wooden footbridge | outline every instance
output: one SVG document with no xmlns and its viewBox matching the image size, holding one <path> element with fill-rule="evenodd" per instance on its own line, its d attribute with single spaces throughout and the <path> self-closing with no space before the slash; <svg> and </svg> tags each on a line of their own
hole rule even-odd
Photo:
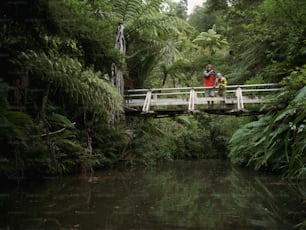
<svg viewBox="0 0 306 230">
<path fill-rule="evenodd" d="M 214 88 L 216 95 L 215 97 L 205 97 L 205 89 L 210 87 L 194 87 L 172 88 L 137 89 L 129 90 L 126 93 L 124 97 L 125 101 L 125 114 L 128 116 L 150 116 L 157 117 L 172 116 L 186 114 L 201 114 L 206 113 L 213 114 L 236 115 L 248 115 L 264 113 L 265 112 L 262 108 L 262 105 L 269 103 L 275 94 L 280 92 L 282 89 L 279 84 L 271 83 L 267 84 L 232 85 L 226 87 L 226 96 L 222 97 L 218 96 L 218 88 Z"/>
</svg>

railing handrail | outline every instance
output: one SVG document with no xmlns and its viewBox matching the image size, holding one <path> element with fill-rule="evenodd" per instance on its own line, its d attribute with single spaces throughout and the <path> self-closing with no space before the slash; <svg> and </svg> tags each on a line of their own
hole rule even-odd
<svg viewBox="0 0 306 230">
<path fill-rule="evenodd" d="M 137 92 L 146 92 L 150 90 L 152 93 L 156 91 L 177 91 L 186 90 L 186 91 L 190 92 L 191 89 L 197 90 L 201 90 L 209 88 L 215 88 L 213 87 L 210 87 L 198 86 L 196 87 L 186 87 L 168 88 L 155 88 L 133 89 L 127 90 L 128 93 Z M 240 88 L 259 87 L 266 87 L 271 86 L 275 87 L 276 86 L 280 86 L 280 84 L 276 83 L 265 83 L 263 84 L 247 84 L 231 85 L 227 85 L 226 87 L 227 89 L 236 88 L 240 87 Z M 215 87 L 216 88 L 218 88 L 219 87 Z"/>
</svg>

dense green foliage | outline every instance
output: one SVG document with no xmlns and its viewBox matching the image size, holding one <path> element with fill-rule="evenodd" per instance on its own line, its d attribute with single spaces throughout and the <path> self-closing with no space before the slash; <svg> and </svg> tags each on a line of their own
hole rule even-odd
<svg viewBox="0 0 306 230">
<path fill-rule="evenodd" d="M 235 127 L 231 124 L 238 119 L 243 123 L 245 119 L 229 117 L 216 120 L 209 116 L 202 116 L 195 119 L 193 116 L 184 116 L 173 119 L 169 119 L 165 118 L 161 119 L 139 120 L 139 118 L 128 121 L 135 128 L 134 138 L 129 148 L 133 151 L 126 152 L 124 156 L 128 161 L 129 164 L 135 164 L 139 163 L 148 164 L 154 164 L 159 161 L 181 159 L 189 159 L 191 160 L 213 158 L 226 158 L 227 146 L 230 137 L 235 129 L 239 127 L 239 123 L 237 122 Z"/>
<path fill-rule="evenodd" d="M 306 94 L 306 71 L 305 67 L 293 72 L 289 77 L 284 79 L 287 86 L 285 91 L 277 99 L 276 104 L 272 104 L 270 114 L 261 117 L 257 120 L 247 124 L 236 132 L 233 136 L 230 142 L 231 151 L 229 155 L 234 163 L 245 164 L 252 165 L 255 169 L 266 168 L 281 172 L 286 176 L 292 178 L 299 178 L 304 179 L 306 176 L 305 172 L 306 134 L 306 106 L 305 102 Z"/>
<path fill-rule="evenodd" d="M 1 170 L 1 175 L 13 175 L 17 176 L 31 173 L 36 176 L 84 171 L 89 173 L 95 165 L 101 165 L 110 160 L 106 157 L 108 149 L 101 146 L 102 138 L 98 138 L 93 134 L 112 131 L 111 125 L 114 121 L 114 115 L 122 111 L 122 99 L 114 87 L 104 79 L 111 63 L 116 61 L 118 56 L 113 47 L 113 42 L 107 37 L 113 35 L 114 25 L 104 21 L 92 13 L 93 9 L 91 5 L 85 2 L 75 1 L 52 1 L 34 0 L 30 3 L 18 4 L 12 4 L 8 1 L 1 2 L 1 15 L 5 23 L 1 24 L 1 35 L 2 40 L 1 49 L 2 54 L 1 71 L 3 78 L 1 82 L 2 94 L 1 132 L 0 141 L 2 146 L 0 156 L 3 163 Z M 100 122 L 106 124 L 101 127 Z"/>
<path fill-rule="evenodd" d="M 243 28 L 250 32 L 255 31 L 257 33 L 249 33 L 252 39 L 248 41 L 245 39 L 235 44 L 239 44 L 239 50 L 245 42 L 246 47 L 239 51 L 238 58 L 242 58 L 239 64 L 254 71 L 266 81 L 280 81 L 284 84 L 286 91 L 277 98 L 274 104 L 269 107 L 271 112 L 255 121 L 246 125 L 235 133 L 230 143 L 230 157 L 233 162 L 251 165 L 256 169 L 265 168 L 280 172 L 287 177 L 305 179 L 305 107 L 306 109 L 305 101 L 306 97 L 305 92 L 305 60 L 301 57 L 305 55 L 305 47 L 306 49 L 305 37 L 306 31 L 304 26 L 306 17 L 302 17 L 306 8 L 306 3 L 301 1 L 288 1 L 277 4 L 273 1 L 266 0 L 261 2 L 254 3 L 261 14 L 255 11 L 251 11 L 256 14 L 253 18 L 254 22 L 249 22 Z M 237 4 L 234 9 L 244 5 Z M 241 75 L 241 79 L 250 77 Z M 273 35 L 270 31 L 274 31 Z M 237 20 L 232 20 L 233 23 Z"/>
<path fill-rule="evenodd" d="M 78 172 L 91 173 L 95 167 L 105 167 L 122 161 L 132 165 L 140 163 L 148 166 L 162 160 L 226 157 L 226 151 L 229 146 L 231 162 L 252 166 L 256 169 L 271 169 L 291 178 L 305 178 L 305 102 L 306 2 L 298 0 L 279 1 L 267 0 L 257 0 L 207 1 L 190 15 L 185 14 L 188 1 L 183 0 L 177 3 L 166 0 L 140 1 L 136 0 L 104 1 L 100 0 L 92 1 L 68 0 L 56 1 L 32 0 L 14 4 L 10 1 L 1 1 L 0 8 L 2 22 L 0 26 L 0 70 L 1 74 L 0 89 L 0 109 L 1 113 L 0 142 L 2 147 L 0 151 L 0 174 L 17 176 L 30 173 L 36 175 Z M 203 116 L 156 120 L 133 118 L 122 118 L 123 100 L 111 82 L 111 67 L 113 63 L 124 71 L 125 89 L 153 87 L 202 86 L 202 72 L 207 63 L 213 63 L 216 70 L 228 77 L 229 84 L 281 82 L 286 90 L 268 108 L 270 112 L 265 116 L 248 118 Z M 114 37 L 119 22 L 123 22 L 125 30 L 126 52 L 124 58 L 115 47 Z"/>
<path fill-rule="evenodd" d="M 251 166 L 257 169 L 263 169 L 272 170 L 289 178 L 305 178 L 305 102 L 305 78 L 305 55 L 306 43 L 305 36 L 306 32 L 305 27 L 306 19 L 305 15 L 306 5 L 305 1 L 294 0 L 286 1 L 274 1 L 270 0 L 256 1 L 243 0 L 231 2 L 231 6 L 226 7 L 222 5 L 216 6 L 223 1 L 207 1 L 202 8 L 198 8 L 190 18 L 190 23 L 199 29 L 203 26 L 197 18 L 204 17 L 213 18 L 218 32 L 226 37 L 230 47 L 230 55 L 222 62 L 227 62 L 231 68 L 220 66 L 223 73 L 228 77 L 230 82 L 239 83 L 250 83 L 281 82 L 285 88 L 284 92 L 275 99 L 275 103 L 268 106 L 269 114 L 258 117 L 254 117 L 251 123 L 246 124 L 233 135 L 230 141 L 230 158 L 233 163 Z"/>
</svg>

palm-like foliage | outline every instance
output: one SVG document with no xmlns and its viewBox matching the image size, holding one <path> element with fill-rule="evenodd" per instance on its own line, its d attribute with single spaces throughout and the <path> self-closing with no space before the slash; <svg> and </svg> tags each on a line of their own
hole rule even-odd
<svg viewBox="0 0 306 230">
<path fill-rule="evenodd" d="M 148 75 L 153 69 L 162 55 L 164 47 L 169 47 L 169 41 L 177 39 L 179 35 L 184 31 L 185 32 L 190 31 L 190 26 L 184 21 L 172 15 L 168 15 L 161 11 L 163 0 L 142 1 L 134 0 L 121 0 L 114 3 L 113 11 L 114 11 L 119 19 L 124 21 L 125 29 L 125 35 L 127 42 L 127 74 L 132 80 L 135 87 L 142 87 Z"/>
<path fill-rule="evenodd" d="M 202 32 L 192 41 L 197 44 L 204 49 L 207 48 L 210 50 L 211 54 L 212 55 L 216 53 L 216 49 L 220 49 L 225 48 L 229 45 L 228 44 L 225 38 L 222 38 L 221 34 L 218 34 L 216 31 L 216 27 L 214 24 L 213 28 L 210 29 L 206 32 Z"/>
<path fill-rule="evenodd" d="M 166 36 L 165 32 L 167 33 L 179 32 L 177 27 L 175 26 L 178 22 L 183 23 L 177 17 L 171 16 L 161 12 L 162 2 L 163 4 L 164 0 L 140 1 L 136 0 L 122 0 L 120 1 L 115 1 L 113 10 L 116 14 L 118 18 L 122 20 L 125 24 L 126 32 L 126 36 L 129 40 L 137 37 L 141 38 L 145 40 L 149 40 L 153 37 L 145 37 L 145 35 L 151 35 L 156 37 L 161 36 Z"/>
<path fill-rule="evenodd" d="M 272 117 L 265 117 L 257 121 L 256 121 L 249 123 L 236 131 L 232 137 L 230 141 L 230 149 L 229 158 L 230 156 L 232 162 L 236 164 L 246 164 L 248 161 L 252 156 L 254 149 L 254 148 L 261 138 L 263 134 L 259 132 L 261 131 L 267 127 L 271 118 Z M 255 136 L 254 133 L 258 133 Z M 260 148 L 255 148 L 258 149 L 262 149 Z M 250 143 L 251 141 L 252 145 Z"/>
<path fill-rule="evenodd" d="M 51 91 L 55 91 L 60 90 L 62 94 L 64 94 L 69 97 L 69 101 L 77 105 L 81 105 L 89 111 L 99 113 L 102 115 L 107 115 L 108 119 L 112 117 L 110 115 L 122 110 L 122 99 L 114 87 L 108 82 L 101 78 L 101 73 L 90 70 L 84 70 L 80 62 L 66 56 L 61 57 L 53 56 L 49 57 L 44 53 L 37 53 L 33 51 L 29 51 L 28 53 L 22 53 L 19 58 L 20 61 L 27 70 L 34 76 L 50 85 Z"/>
<path fill-rule="evenodd" d="M 234 163 L 244 164 L 248 164 L 253 166 L 257 169 L 268 167 L 274 170 L 282 172 L 284 176 L 302 179 L 306 177 L 306 160 L 305 156 L 306 150 L 306 96 L 305 67 L 292 73 L 284 82 L 289 81 L 287 91 L 280 95 L 275 106 L 270 107 L 276 111 L 270 115 L 266 115 L 257 121 L 247 124 L 236 132 L 233 136 L 230 142 L 230 146 L 231 150 L 229 155 Z"/>
<path fill-rule="evenodd" d="M 50 173 L 79 172 L 81 167 L 89 169 L 94 165 L 100 165 L 105 152 L 99 150 L 103 149 L 103 143 L 94 150 L 93 146 L 98 141 L 93 136 L 95 132 L 104 135 L 97 125 L 103 125 L 109 129 L 113 128 L 110 124 L 122 109 L 122 99 L 114 87 L 105 79 L 110 70 L 110 64 L 119 60 L 118 55 L 115 51 L 112 37 L 114 27 L 110 20 L 102 20 L 98 17 L 89 1 L 70 0 L 56 1 L 35 0 L 30 4 L 15 4 L 1 3 L 1 11 L 3 18 L 8 19 L 1 26 L 0 36 L 3 41 L 0 48 L 5 57 L 0 65 L 2 80 L 10 85 L 9 91 L 2 89 L 3 85 L 1 81 L 0 117 L 1 123 L 0 141 L 3 148 L 0 152 L 0 160 L 5 162 L 5 166 L 0 165 L 0 174 L 5 173 L 19 175 L 28 169 L 35 171 L 39 174 Z M 104 10 L 111 9 L 105 3 L 99 3 L 99 7 Z M 10 109 L 19 109 L 23 111 L 10 111 Z M 114 155 L 118 149 L 112 149 Z M 108 140 L 111 146 L 113 140 Z"/>
<path fill-rule="evenodd" d="M 40 111 L 30 111 L 34 118 L 40 113 L 39 117 L 42 122 L 35 124 L 35 120 L 30 115 L 19 112 L 13 112 L 4 110 L 0 119 L 6 125 L 8 129 L 0 135 L 0 142 L 8 142 L 7 147 L 11 151 L 23 154 L 16 155 L 14 160 L 10 155 L 0 154 L 0 157 L 7 157 L 8 162 L 18 162 L 15 167 L 10 163 L 1 173 L 13 173 L 11 172 L 24 173 L 19 171 L 30 169 L 33 172 L 53 174 L 62 173 L 67 173 L 73 171 L 86 171 L 91 169 L 92 165 L 100 165 L 105 161 L 104 152 L 93 153 L 92 148 L 91 135 L 86 133 L 90 130 L 97 132 L 97 128 L 93 127 L 95 122 L 105 123 L 113 121 L 114 115 L 122 111 L 122 99 L 118 92 L 112 84 L 101 77 L 101 72 L 96 72 L 90 69 L 85 69 L 81 63 L 77 60 L 64 55 L 60 56 L 53 50 L 47 54 L 43 52 L 37 52 L 31 50 L 20 53 L 14 63 L 27 72 L 30 78 L 30 92 L 33 87 L 38 87 L 38 93 L 32 93 L 28 96 L 27 101 L 41 106 Z M 71 119 L 79 121 L 78 127 L 83 127 L 85 132 L 76 128 Z M 15 137 L 17 143 L 12 146 L 9 145 Z M 36 130 L 30 129 L 27 126 L 36 127 Z M 35 132 L 31 139 L 29 134 Z M 24 120 L 29 121 L 26 127 Z M 62 114 L 53 112 L 59 110 Z M 27 103 L 26 110 L 30 110 Z"/>
</svg>

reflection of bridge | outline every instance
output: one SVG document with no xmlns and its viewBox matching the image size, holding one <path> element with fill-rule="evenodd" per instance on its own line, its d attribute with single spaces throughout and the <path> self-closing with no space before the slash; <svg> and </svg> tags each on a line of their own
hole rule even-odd
<svg viewBox="0 0 306 230">
<path fill-rule="evenodd" d="M 199 114 L 203 113 L 220 114 L 230 114 L 234 115 L 245 114 L 258 114 L 265 111 L 260 110 L 261 105 L 270 102 L 274 94 L 282 90 L 278 84 L 273 83 L 271 84 L 261 84 L 239 85 L 228 85 L 226 89 L 226 97 L 224 98 L 218 96 L 206 98 L 204 92 L 206 87 L 165 88 L 145 89 L 135 89 L 127 91 L 127 95 L 125 95 L 125 111 L 126 115 L 145 116 L 161 117 L 164 116 L 172 116 L 182 114 Z M 221 106 L 222 101 L 225 101 L 225 107 Z M 212 106 L 207 103 L 213 102 Z M 218 90 L 216 87 L 216 95 Z"/>
</svg>

